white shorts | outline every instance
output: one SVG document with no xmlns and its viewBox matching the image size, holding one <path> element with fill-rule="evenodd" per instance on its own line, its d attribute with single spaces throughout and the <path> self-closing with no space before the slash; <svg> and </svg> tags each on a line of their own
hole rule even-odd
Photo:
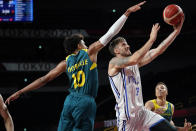
<svg viewBox="0 0 196 131">
<path fill-rule="evenodd" d="M 123 119 L 117 118 L 117 121 L 118 131 L 149 131 L 150 127 L 155 125 L 162 121 L 163 120 L 165 119 L 161 116 L 151 111 L 150 111 L 144 107 L 140 108 L 136 113 L 135 111 L 135 117 L 130 117 L 130 119 L 129 120 L 125 120 Z"/>
</svg>

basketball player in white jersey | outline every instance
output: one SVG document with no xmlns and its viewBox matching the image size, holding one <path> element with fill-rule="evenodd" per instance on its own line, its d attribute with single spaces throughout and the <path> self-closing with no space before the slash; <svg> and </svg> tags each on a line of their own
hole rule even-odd
<svg viewBox="0 0 196 131">
<path fill-rule="evenodd" d="M 177 129 L 170 125 L 168 121 L 158 114 L 155 113 L 148 110 L 144 107 L 142 94 L 141 83 L 140 77 L 139 68 L 149 63 L 153 60 L 159 55 L 162 54 L 178 35 L 180 33 L 184 20 L 184 16 L 179 25 L 174 26 L 174 30 L 158 47 L 154 49 L 150 49 L 152 45 L 155 41 L 157 37 L 157 34 L 160 28 L 159 23 L 153 25 L 149 39 L 144 46 L 137 51 L 131 55 L 130 47 L 124 38 L 120 37 L 117 38 L 110 43 L 109 50 L 115 57 L 110 60 L 108 70 L 109 78 L 112 89 L 117 103 L 115 107 L 117 119 L 117 125 L 119 131 L 145 131 L 149 130 L 154 131 L 176 131 Z M 184 130 L 186 130 L 187 124 L 185 124 Z"/>
</svg>

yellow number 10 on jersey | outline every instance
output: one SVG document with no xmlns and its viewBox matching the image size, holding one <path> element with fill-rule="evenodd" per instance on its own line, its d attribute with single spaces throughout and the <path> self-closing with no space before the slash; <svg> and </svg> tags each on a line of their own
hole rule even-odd
<svg viewBox="0 0 196 131">
<path fill-rule="evenodd" d="M 78 71 L 76 75 L 74 74 L 72 74 L 72 78 L 74 79 L 74 88 L 77 89 L 75 88 L 84 86 L 85 82 L 85 73 L 81 70 L 79 71 Z M 81 80 L 80 81 L 80 79 L 81 79 Z M 80 83 L 79 84 L 79 82 L 80 82 Z"/>
</svg>

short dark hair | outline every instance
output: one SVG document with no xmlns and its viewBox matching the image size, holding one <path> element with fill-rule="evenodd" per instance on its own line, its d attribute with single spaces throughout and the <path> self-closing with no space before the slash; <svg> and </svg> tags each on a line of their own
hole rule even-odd
<svg viewBox="0 0 196 131">
<path fill-rule="evenodd" d="M 163 82 L 159 82 L 156 84 L 156 88 L 158 85 L 164 85 L 168 91 L 167 85 Z"/>
<path fill-rule="evenodd" d="M 116 55 L 114 51 L 114 49 L 116 46 L 117 45 L 121 42 L 125 41 L 125 38 L 121 37 L 118 37 L 115 39 L 111 42 L 110 41 L 109 49 L 110 53 L 115 56 Z"/>
<path fill-rule="evenodd" d="M 82 41 L 83 39 L 84 38 L 82 34 L 74 34 L 68 37 L 65 37 L 65 39 L 63 43 L 63 45 L 65 49 L 66 53 L 70 54 L 74 52 L 77 48 L 79 43 L 80 43 L 81 39 Z"/>
</svg>

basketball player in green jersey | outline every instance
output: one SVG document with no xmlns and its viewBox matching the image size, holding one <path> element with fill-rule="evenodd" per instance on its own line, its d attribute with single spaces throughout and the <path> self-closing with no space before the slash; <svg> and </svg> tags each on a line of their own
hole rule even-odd
<svg viewBox="0 0 196 131">
<path fill-rule="evenodd" d="M 73 35 L 65 39 L 64 44 L 65 49 L 69 55 L 61 62 L 52 70 L 47 74 L 45 76 L 41 77 L 17 92 L 10 96 L 5 102 L 9 104 L 12 101 L 16 99 L 23 93 L 33 90 L 38 89 L 64 72 L 66 72 L 70 82 L 70 88 L 68 89 L 70 93 L 65 100 L 58 127 L 58 131 L 71 131 L 73 130 L 93 131 L 95 115 L 96 115 L 96 107 L 95 98 L 97 94 L 98 89 L 98 85 L 97 60 L 97 55 L 100 50 L 120 31 L 127 19 L 130 13 L 140 10 L 145 1 L 138 4 L 127 9 L 125 13 L 112 25 L 106 34 L 102 36 L 99 40 L 89 46 L 88 50 L 85 44 L 82 35 Z"/>
<path fill-rule="evenodd" d="M 150 100 L 145 104 L 146 108 L 147 108 L 152 111 L 158 114 L 159 114 L 169 121 L 172 125 L 174 125 L 172 119 L 173 114 L 174 110 L 174 105 L 166 100 L 166 99 L 168 92 L 166 85 L 162 82 L 160 82 L 156 85 L 155 92 L 157 98 L 152 100 Z"/>
<path fill-rule="evenodd" d="M 145 103 L 145 107 L 150 110 L 156 113 L 161 115 L 162 116 L 167 120 L 174 126 L 175 126 L 173 120 L 172 122 L 172 118 L 174 111 L 174 105 L 166 100 L 166 98 L 168 94 L 168 90 L 166 84 L 162 83 L 164 82 L 161 82 L 157 83 L 157 84 L 155 88 L 155 94 L 157 98 L 152 100 L 150 100 Z M 186 123 L 190 125 L 192 123 L 190 123 L 185 120 L 185 124 Z M 176 125 L 176 128 L 181 129 L 183 129 L 183 127 L 177 127 Z"/>
</svg>

